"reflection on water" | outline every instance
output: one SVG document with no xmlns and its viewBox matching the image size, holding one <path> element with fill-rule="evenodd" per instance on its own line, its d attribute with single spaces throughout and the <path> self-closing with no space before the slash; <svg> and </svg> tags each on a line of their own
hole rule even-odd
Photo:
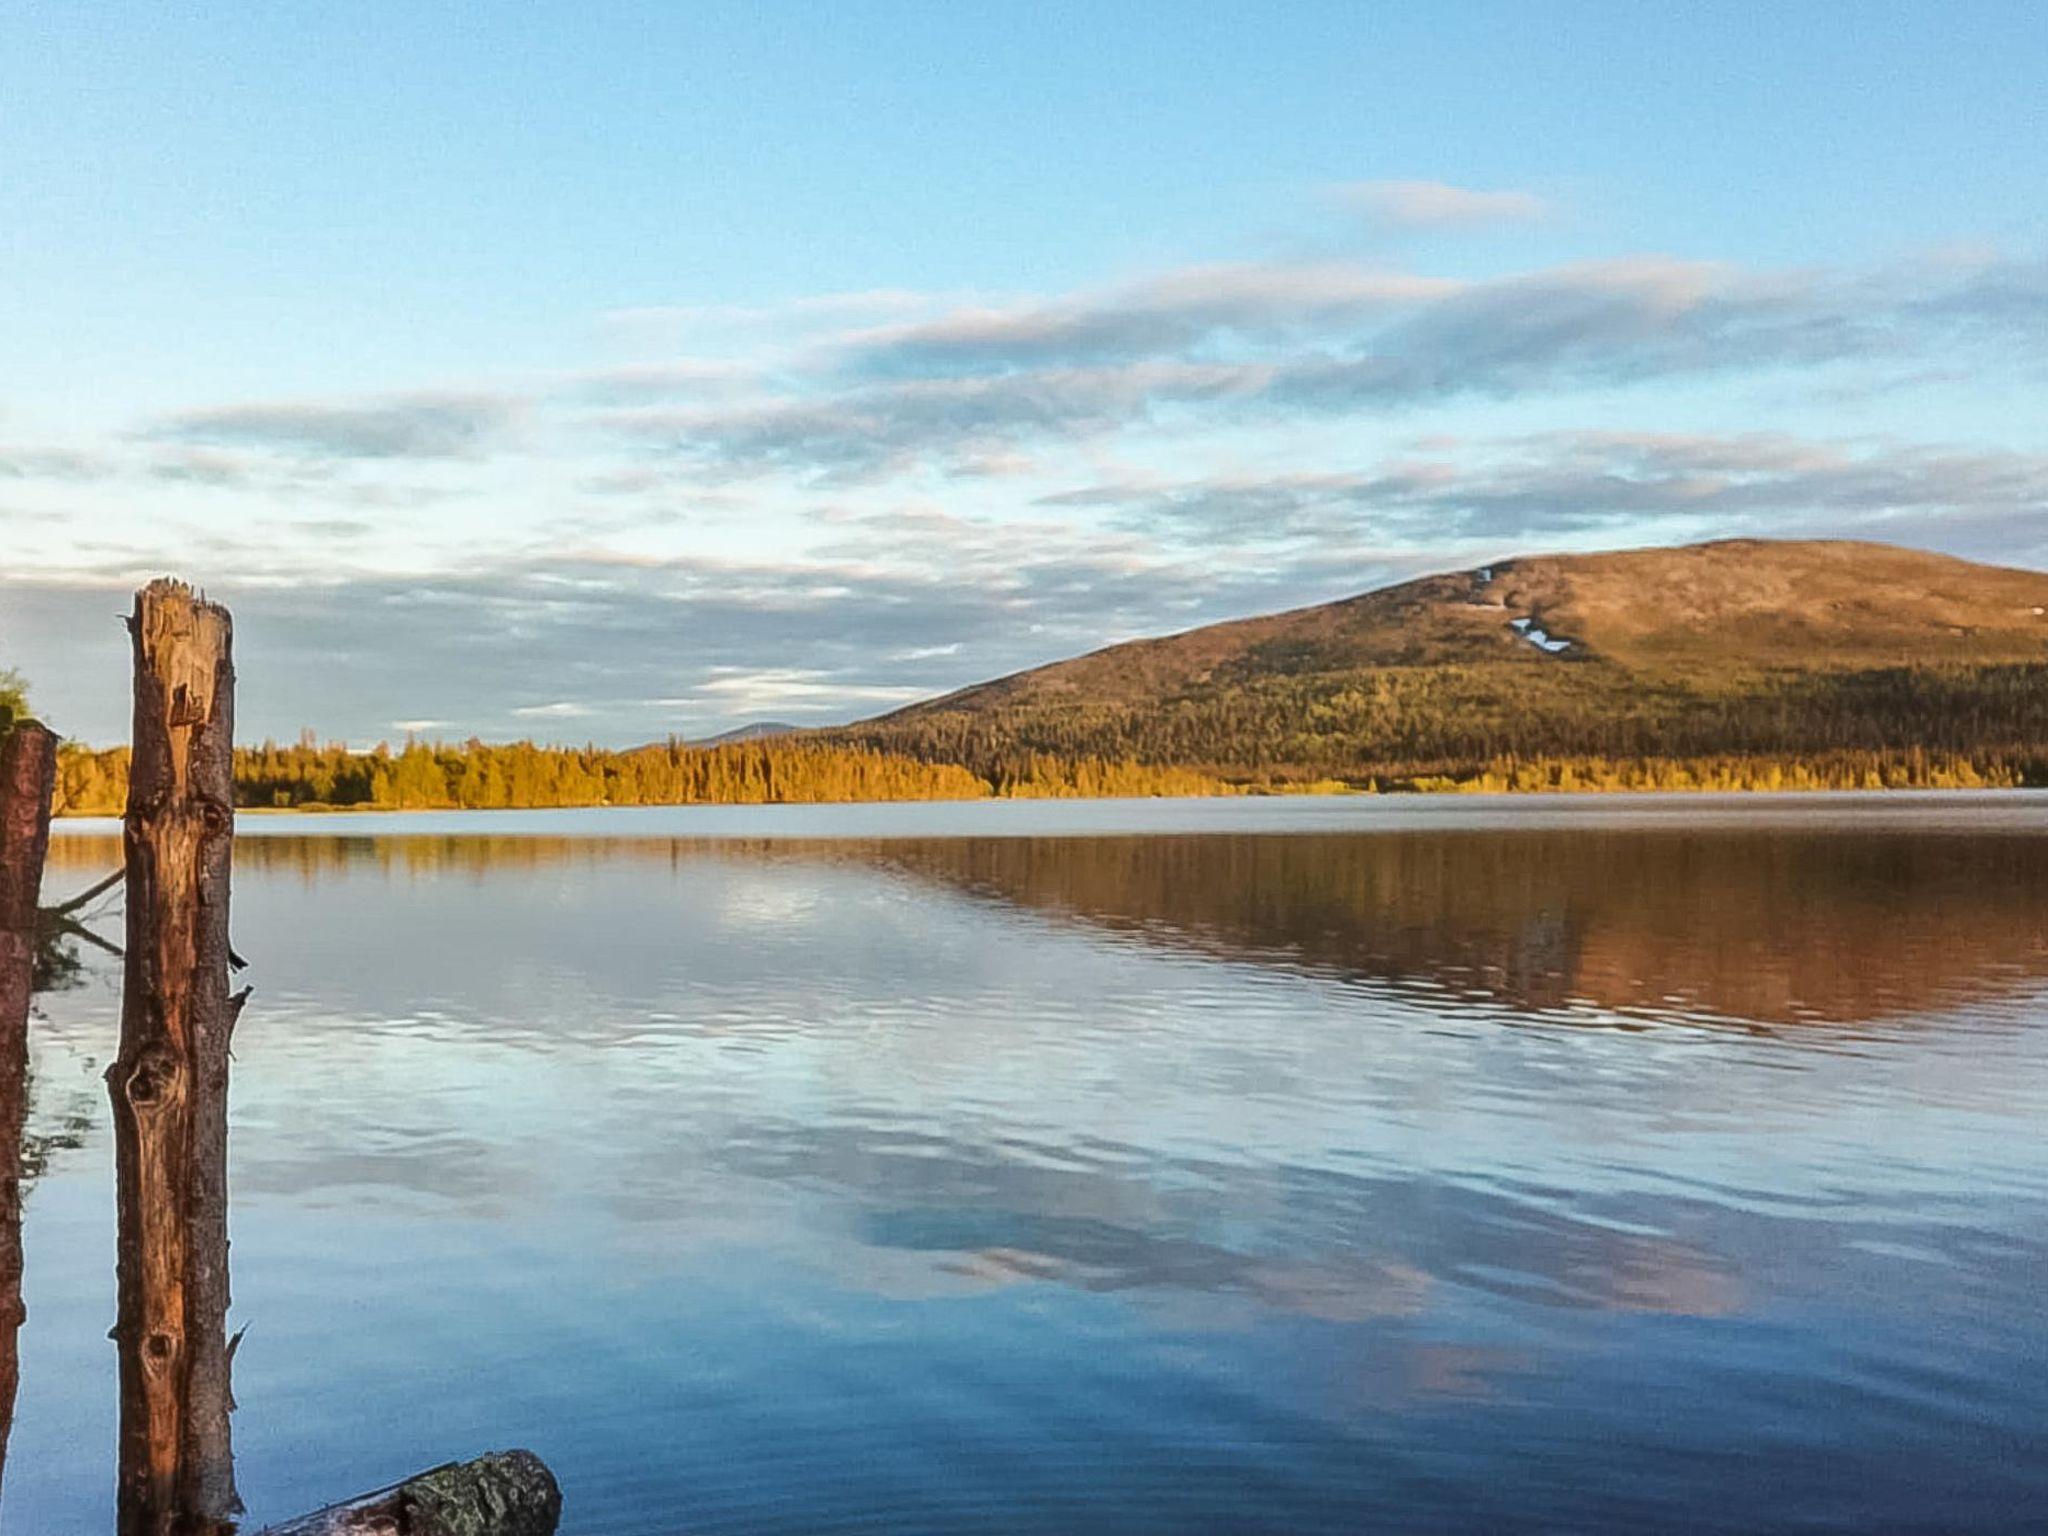
<svg viewBox="0 0 2048 1536">
<path fill-rule="evenodd" d="M 1760 831 L 1738 826 L 1719 830 L 1449 831 L 1424 835 L 930 838 L 877 840 L 575 839 L 557 836 L 267 837 L 243 842 L 240 867 L 314 882 L 342 870 L 404 878 L 457 874 L 482 882 L 552 865 L 743 858 L 865 864 L 1117 933 L 1236 961 L 1287 963 L 1458 1002 L 1487 998 L 1530 1013 L 1582 1006 L 1655 1018 L 1686 1012 L 1757 1023 L 1877 1021 L 2029 988 L 2048 970 L 2048 862 L 2039 837 L 1881 831 Z M 119 857 L 111 838 L 60 839 L 53 868 L 91 870 Z"/>
<path fill-rule="evenodd" d="M 1911 1014 L 2034 986 L 2048 969 L 2048 860 L 2038 839 L 1881 834 L 1545 832 L 1510 835 L 1470 832 L 1417 837 L 1026 840 L 886 845 L 879 857 L 912 872 L 1038 910 L 1230 958 L 1289 960 L 1349 977 L 1383 980 L 1456 999 L 1491 998 L 1526 1012 L 1582 1006 L 1656 1016 L 1688 1011 L 1753 1022 L 1858 1021 Z"/>
<path fill-rule="evenodd" d="M 1953 811 L 1916 825 L 1744 818 L 1425 825 L 1303 835 L 805 838 L 412 835 L 247 837 L 238 852 L 237 938 L 259 990 L 237 1038 L 234 1159 L 239 1474 L 257 1521 L 486 1445 L 533 1443 L 562 1475 L 569 1531 L 2038 1530 L 2048 1514 L 2048 1322 L 2036 1296 L 2048 1243 L 2048 814 L 2004 803 L 1980 828 Z M 113 1412 L 111 1217 L 104 1127 L 55 1157 L 30 1199 L 30 1308 L 22 1402 L 3 1506 L 8 1530 L 104 1531 Z M 116 986 L 98 971 L 49 1002 L 36 1083 L 58 1116 L 113 1048 Z M 118 857 L 110 840 L 71 836 L 53 847 L 53 882 L 80 889 Z"/>
</svg>

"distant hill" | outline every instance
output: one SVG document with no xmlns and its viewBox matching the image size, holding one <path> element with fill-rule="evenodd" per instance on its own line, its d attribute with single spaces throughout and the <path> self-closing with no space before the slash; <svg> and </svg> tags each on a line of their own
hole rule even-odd
<svg viewBox="0 0 2048 1536">
<path fill-rule="evenodd" d="M 1000 779 L 1006 762 L 1044 753 L 1196 767 L 1240 778 L 1468 774 L 1511 757 L 1614 759 L 1945 753 L 2010 760 L 2048 758 L 2048 576 L 1867 542 L 1734 540 L 1670 549 L 1511 559 L 1474 570 L 1431 576 L 1335 602 L 1116 646 L 963 689 L 834 733 L 867 744 L 958 762 Z"/>
<path fill-rule="evenodd" d="M 687 744 L 694 747 L 714 747 L 759 740 L 791 734 L 802 728 L 791 724 L 776 722 L 753 722 L 710 737 L 693 740 Z"/>
</svg>

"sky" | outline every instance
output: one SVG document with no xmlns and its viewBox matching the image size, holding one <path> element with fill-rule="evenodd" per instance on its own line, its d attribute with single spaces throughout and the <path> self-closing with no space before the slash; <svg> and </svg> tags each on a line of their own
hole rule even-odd
<svg viewBox="0 0 2048 1536">
<path fill-rule="evenodd" d="M 1870 538 L 2048 569 L 2048 9 L 2034 4 L 885 4 L 208 4 L 17 0 L 0 10 L 0 652 L 59 730 L 98 744 L 125 737 L 129 593 L 154 574 L 182 574 L 234 610 L 242 736 L 639 742 L 756 722 L 833 723 L 1122 639 L 1340 597 L 1415 575 L 1526 554 L 1754 536 Z"/>
</svg>

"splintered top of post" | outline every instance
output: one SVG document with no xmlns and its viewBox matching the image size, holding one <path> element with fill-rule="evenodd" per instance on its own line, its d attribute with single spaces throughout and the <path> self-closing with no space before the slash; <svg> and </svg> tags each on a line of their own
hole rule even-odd
<svg viewBox="0 0 2048 1536">
<path fill-rule="evenodd" d="M 138 591 L 130 624 L 135 654 L 135 765 L 131 772 L 131 805 L 151 743 L 163 740 L 171 751 L 162 771 L 169 783 L 185 782 L 185 727 L 217 727 L 222 742 L 232 739 L 232 621 L 226 608 L 203 600 L 184 582 L 160 578 Z"/>
<path fill-rule="evenodd" d="M 169 657 L 182 652 L 200 653 L 208 657 L 225 656 L 232 637 L 232 619 L 226 607 L 210 602 L 184 582 L 171 578 L 158 578 L 137 592 L 131 627 L 146 657 Z"/>
<path fill-rule="evenodd" d="M 147 607 L 159 605 L 172 605 L 213 612 L 225 620 L 228 616 L 227 610 L 221 605 L 208 601 L 203 594 L 181 579 L 167 576 L 155 578 L 137 592 L 136 601 L 138 612 Z"/>
</svg>

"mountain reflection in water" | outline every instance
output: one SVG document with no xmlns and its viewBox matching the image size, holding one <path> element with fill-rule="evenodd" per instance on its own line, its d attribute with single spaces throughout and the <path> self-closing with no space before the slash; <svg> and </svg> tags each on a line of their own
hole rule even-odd
<svg viewBox="0 0 2048 1536">
<path fill-rule="evenodd" d="M 1668 822 L 1290 835 L 812 838 L 250 835 L 238 846 L 236 931 L 259 991 L 237 1037 L 234 1160 L 240 1479 L 258 1522 L 443 1455 L 525 1441 L 548 1455 L 569 1493 L 565 1531 L 1181 1531 L 2036 1530 L 2048 1508 L 2048 1327 L 2037 1297 L 2047 1251 L 2048 815 L 1971 832 L 1964 816 L 1922 829 Z M 54 1156 L 30 1198 L 31 1314 L 5 1524 L 54 1534 L 101 1530 L 113 1403 L 104 1126 Z M 47 1001 L 36 1083 L 65 1115 L 112 1048 L 114 988 L 92 976 Z M 72 834 L 53 847 L 54 886 L 81 889 L 119 857 L 112 840 Z"/>
<path fill-rule="evenodd" d="M 885 840 L 595 839 L 531 836 L 248 838 L 240 846 L 241 867 L 306 877 L 366 866 L 396 875 L 467 873 L 475 877 L 558 864 L 744 859 L 865 864 L 1113 933 L 1228 960 L 1297 966 L 1458 1002 L 1482 999 L 1534 1014 L 1583 1007 L 1654 1019 L 1695 1016 L 1760 1023 L 1884 1021 L 2028 988 L 2048 973 L 2048 859 L 2042 837 L 1880 832 L 1622 831 L 1596 829 L 1302 837 L 1228 835 Z M 94 869 L 119 859 L 111 839 L 60 838 L 52 866 Z"/>
<path fill-rule="evenodd" d="M 870 856 L 891 866 L 1028 908 L 1228 959 L 1290 963 L 1458 1000 L 1483 997 L 1529 1013 L 1584 1006 L 1651 1018 L 1694 1013 L 1763 1023 L 1858 1022 L 1911 1015 L 2029 986 L 2048 973 L 2048 860 L 2038 839 L 1880 834 L 1657 833 L 1590 831 L 1356 837 L 948 841 L 878 846 Z"/>
</svg>

